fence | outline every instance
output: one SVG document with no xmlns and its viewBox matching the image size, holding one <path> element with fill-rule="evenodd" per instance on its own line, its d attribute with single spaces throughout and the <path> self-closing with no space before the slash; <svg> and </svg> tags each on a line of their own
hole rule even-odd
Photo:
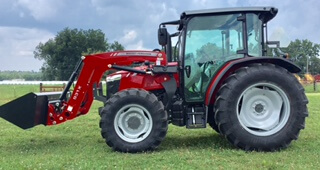
<svg viewBox="0 0 320 170">
<path fill-rule="evenodd" d="M 301 83 L 305 89 L 305 92 L 309 93 L 320 92 L 320 82 L 315 81 L 310 83 L 302 82 Z"/>
<path fill-rule="evenodd" d="M 0 81 L 0 85 L 39 85 L 41 83 L 45 85 L 57 85 L 67 83 L 67 81 L 17 81 L 7 80 L 3 80 L 5 81 Z"/>
</svg>

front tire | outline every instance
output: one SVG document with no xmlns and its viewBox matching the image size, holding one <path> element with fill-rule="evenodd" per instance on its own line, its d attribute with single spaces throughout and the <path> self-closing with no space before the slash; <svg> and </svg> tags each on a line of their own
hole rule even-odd
<svg viewBox="0 0 320 170">
<path fill-rule="evenodd" d="M 292 74 L 283 68 L 270 64 L 258 64 L 242 68 L 237 71 L 232 75 L 227 78 L 223 86 L 219 90 L 217 99 L 215 105 L 215 119 L 221 133 L 235 146 L 248 151 L 256 150 L 257 151 L 272 151 L 286 148 L 293 140 L 297 140 L 300 130 L 304 128 L 305 120 L 308 114 L 306 105 L 308 101 L 304 93 L 304 89 Z"/>
<path fill-rule="evenodd" d="M 220 132 L 217 124 L 216 123 L 214 115 L 215 115 L 214 111 L 213 106 L 210 105 L 208 109 L 209 109 L 208 116 L 208 122 L 211 128 L 219 134 L 220 134 Z"/>
<path fill-rule="evenodd" d="M 107 101 L 101 112 L 101 118 L 100 125 L 102 137 L 105 138 L 107 145 L 113 148 L 113 150 L 124 152 L 131 152 L 131 153 L 148 151 L 153 150 L 158 147 L 166 135 L 168 125 L 167 118 L 167 114 L 161 101 L 159 101 L 155 95 L 144 90 L 132 89 L 124 90 L 117 93 Z"/>
</svg>

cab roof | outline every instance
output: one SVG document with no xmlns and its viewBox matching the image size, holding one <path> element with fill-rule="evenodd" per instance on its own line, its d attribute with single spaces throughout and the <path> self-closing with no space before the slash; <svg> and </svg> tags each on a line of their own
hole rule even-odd
<svg viewBox="0 0 320 170">
<path fill-rule="evenodd" d="M 181 19 L 186 18 L 188 18 L 192 16 L 209 15 L 213 15 L 218 14 L 216 15 L 222 14 L 241 13 L 260 13 L 260 19 L 265 23 L 269 21 L 277 15 L 278 9 L 274 7 L 237 7 L 235 8 L 222 8 L 212 9 L 196 10 L 186 11 L 181 14 Z"/>
</svg>

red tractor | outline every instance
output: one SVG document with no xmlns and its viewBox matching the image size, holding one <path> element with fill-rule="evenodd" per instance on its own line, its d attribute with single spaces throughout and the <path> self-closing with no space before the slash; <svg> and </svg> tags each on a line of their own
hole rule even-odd
<svg viewBox="0 0 320 170">
<path fill-rule="evenodd" d="M 286 148 L 292 140 L 297 139 L 300 131 L 305 126 L 305 119 L 308 115 L 307 106 L 308 101 L 304 93 L 304 89 L 292 74 L 300 72 L 300 68 L 284 57 L 267 57 L 267 23 L 277 15 L 277 8 L 271 7 L 252 7 L 248 8 L 213 9 L 182 12 L 180 20 L 161 23 L 158 32 L 158 40 L 165 52 L 159 50 L 149 51 L 121 51 L 90 55 L 81 58 L 66 87 L 62 93 L 44 93 L 38 94 L 30 93 L 0 107 L 0 116 L 10 122 L 24 129 L 30 128 L 36 125 L 56 125 L 75 118 L 81 115 L 87 114 L 94 99 L 101 101 L 105 104 L 99 109 L 101 133 L 107 144 L 115 150 L 123 152 L 140 152 L 152 150 L 158 147 L 166 135 L 169 123 L 191 129 L 198 128 L 206 128 L 207 123 L 216 131 L 227 138 L 234 146 L 249 151 L 272 151 Z M 107 77 L 107 94 L 105 97 L 99 84 L 104 73 L 110 69 L 118 71 Z M 177 26 L 177 32 L 170 35 L 165 27 L 169 25 Z M 173 49 L 171 37 L 177 37 L 177 43 Z M 70 86 L 77 80 L 74 90 L 70 93 Z"/>
</svg>

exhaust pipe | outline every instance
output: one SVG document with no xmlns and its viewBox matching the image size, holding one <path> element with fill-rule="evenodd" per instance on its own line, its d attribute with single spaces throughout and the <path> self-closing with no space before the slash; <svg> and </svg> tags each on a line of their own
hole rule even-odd
<svg viewBox="0 0 320 170">
<path fill-rule="evenodd" d="M 62 93 L 63 92 L 49 92 L 47 93 L 29 93 L 23 96 L 5 104 L 1 106 L 0 107 L 0 117 L 23 129 L 27 129 L 35 126 L 40 124 L 47 125 L 48 109 L 49 101 L 58 100 Z"/>
</svg>

